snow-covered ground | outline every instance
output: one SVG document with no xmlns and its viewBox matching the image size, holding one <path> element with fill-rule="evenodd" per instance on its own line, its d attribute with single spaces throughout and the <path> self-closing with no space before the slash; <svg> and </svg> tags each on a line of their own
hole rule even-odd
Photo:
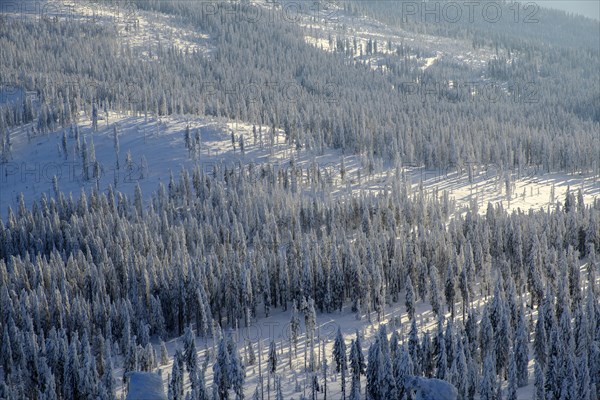
<svg viewBox="0 0 600 400">
<path fill-rule="evenodd" d="M 68 22 L 73 21 L 114 27 L 121 45 L 144 61 L 156 60 L 158 48 L 174 48 L 185 53 L 201 53 L 208 57 L 215 47 L 209 36 L 195 27 L 185 25 L 180 18 L 161 13 L 154 13 L 138 9 L 133 2 L 125 1 L 118 1 L 112 4 L 93 1 L 65 0 L 38 0 L 2 5 L 3 16 L 20 18 L 45 19 L 55 19 Z"/>
<path fill-rule="evenodd" d="M 286 312 L 276 309 L 267 317 L 259 306 L 256 322 L 219 333 L 223 336 L 230 335 L 237 344 L 240 355 L 245 363 L 248 358 L 247 341 L 252 342 L 257 363 L 246 367 L 245 390 L 245 398 L 251 398 L 255 391 L 264 392 L 265 399 L 269 389 L 271 396 L 275 396 L 274 380 L 266 371 L 271 340 L 275 342 L 278 356 L 277 376 L 281 378 L 284 399 L 299 399 L 303 395 L 310 398 L 312 372 L 308 372 L 305 368 L 310 359 L 310 341 L 305 334 L 306 330 L 301 313 L 299 314 L 302 334 L 299 339 L 296 354 L 291 346 L 290 309 Z M 399 297 L 401 301 L 387 305 L 383 319 L 378 322 L 376 312 L 369 314 L 351 312 L 349 305 L 345 306 L 342 311 L 328 314 L 317 314 L 317 322 L 314 343 L 314 360 L 319 369 L 315 371 L 319 378 L 319 384 L 323 383 L 322 362 L 322 354 L 326 355 L 328 370 L 327 390 L 329 398 L 337 399 L 341 398 L 341 378 L 336 372 L 332 355 L 335 338 L 339 327 L 344 337 L 347 349 L 358 332 L 361 338 L 365 357 L 381 326 L 386 324 L 389 338 L 394 328 L 399 333 L 400 347 L 407 342 L 411 323 L 404 305 L 405 294 L 403 290 Z M 199 365 L 209 356 L 209 361 L 205 377 L 206 387 L 210 390 L 213 379 L 212 367 L 217 351 L 217 344 L 210 338 L 196 338 Z M 419 302 L 414 306 L 418 331 L 422 334 L 427 331 L 434 335 L 438 323 L 429 303 Z M 169 363 L 157 367 L 163 379 L 164 387 L 168 387 L 169 375 L 173 367 L 173 357 L 176 350 L 183 350 L 183 337 L 172 339 L 166 343 L 169 355 Z M 522 400 L 530 400 L 534 392 L 533 377 L 534 371 L 533 350 L 530 348 L 529 363 L 529 378 L 528 385 L 517 389 L 517 399 Z M 481 285 L 477 285 L 479 290 L 475 293 L 478 299 L 474 304 L 480 316 L 485 305 L 493 297 Z M 116 369 L 115 374 L 119 387 L 118 396 L 123 393 L 122 379 L 123 369 Z M 528 308 L 527 315 L 528 320 L 537 318 L 537 313 Z M 463 324 L 460 313 L 456 314 L 454 324 Z M 157 354 L 160 354 L 160 343 L 155 340 L 153 344 Z M 365 379 L 361 378 L 361 394 L 365 394 Z M 185 377 L 185 390 L 191 390 L 186 372 Z M 456 310 L 462 308 L 462 303 L 456 303 Z M 260 383 L 260 373 L 263 377 L 262 389 Z M 583 265 L 581 269 L 583 274 L 587 266 Z M 348 379 L 347 395 L 350 389 L 350 383 Z M 450 319 L 450 313 L 446 313 L 446 319 Z M 507 389 L 504 381 L 503 390 Z"/>
<path fill-rule="evenodd" d="M 225 165 L 231 168 L 269 163 L 276 169 L 289 169 L 291 161 L 301 169 L 318 168 L 325 179 L 331 196 L 341 196 L 368 191 L 375 193 L 384 190 L 392 190 L 395 181 L 403 180 L 415 191 L 421 189 L 441 195 L 446 190 L 450 198 L 456 200 L 456 212 L 464 212 L 466 207 L 476 202 L 480 212 L 484 212 L 488 202 L 501 203 L 506 210 L 523 210 L 545 208 L 564 198 L 566 191 L 582 190 L 585 200 L 589 203 L 600 196 L 600 178 L 592 174 L 543 173 L 530 166 L 521 170 L 500 170 L 498 166 L 463 163 L 459 172 L 456 168 L 440 169 L 427 169 L 407 162 L 397 167 L 375 162 L 373 172 L 369 174 L 366 159 L 359 155 L 342 155 L 341 151 L 331 149 L 317 150 L 296 150 L 295 146 L 286 143 L 282 131 L 275 132 L 271 147 L 271 128 L 256 125 L 257 135 L 255 140 L 252 124 L 215 118 L 174 116 L 157 119 L 110 113 L 107 119 L 98 121 L 98 131 L 94 132 L 88 119 L 82 114 L 79 125 L 80 146 L 78 151 L 76 139 L 68 128 L 29 139 L 27 133 L 32 125 L 20 127 L 11 133 L 12 157 L 8 162 L 0 165 L 0 215 L 6 216 L 8 206 L 16 207 L 18 194 L 23 192 L 27 205 L 44 193 L 53 194 L 52 179 L 56 176 L 60 189 L 77 197 L 83 189 L 89 191 L 96 185 L 103 191 L 111 184 L 126 194 L 132 196 L 138 183 L 146 197 L 156 190 L 160 182 L 167 184 L 172 173 L 176 178 L 182 169 L 190 169 L 197 165 L 206 172 L 211 172 L 215 165 Z M 188 125 L 193 138 L 199 133 L 201 143 L 197 153 L 188 151 L 185 145 L 185 130 Z M 85 139 L 90 155 L 89 180 L 83 180 L 82 147 Z M 99 179 L 93 178 L 91 147 L 92 143 L 100 171 Z M 119 137 L 119 167 L 117 170 L 114 140 L 115 126 Z M 309 194 L 314 190 L 305 179 L 299 179 L 299 186 Z M 67 155 L 62 149 L 63 131 L 67 140 Z M 239 140 L 243 136 L 244 152 L 240 150 Z M 232 143 L 232 131 L 235 138 L 235 149 Z M 342 162 L 346 171 L 342 178 Z M 472 171 L 470 180 L 467 168 Z M 129 154 L 131 162 L 126 162 Z"/>
<path fill-rule="evenodd" d="M 24 193 L 27 205 L 44 193 L 53 194 L 52 180 L 55 175 L 61 190 L 77 197 L 82 190 L 90 191 L 95 186 L 104 191 L 110 185 L 131 196 L 139 183 L 146 198 L 162 183 L 167 184 L 171 173 L 177 177 L 180 170 L 198 166 L 208 173 L 218 163 L 233 167 L 270 163 L 276 168 L 287 169 L 293 161 L 297 168 L 317 167 L 329 182 L 328 195 L 340 196 L 393 190 L 395 181 L 404 180 L 412 189 L 441 194 L 445 190 L 455 202 L 455 213 L 460 214 L 475 203 L 485 213 L 487 202 L 500 203 L 508 210 L 546 208 L 563 199 L 567 190 L 581 190 L 587 203 L 600 197 L 600 176 L 589 173 L 545 173 L 532 167 L 502 171 L 497 166 L 463 163 L 460 169 L 432 170 L 408 163 L 398 166 L 376 164 L 372 173 L 368 172 L 366 159 L 360 155 L 344 155 L 338 150 L 296 150 L 294 145 L 286 143 L 282 132 L 270 133 L 270 127 L 255 127 L 261 132 L 255 137 L 252 124 L 216 118 L 177 116 L 153 118 L 111 113 L 99 123 L 99 131 L 93 132 L 89 118 L 82 114 L 79 125 L 80 146 L 68 128 L 31 138 L 27 134 L 31 124 L 12 131 L 12 159 L 0 166 L 0 216 L 5 218 L 8 207 L 17 207 L 19 193 Z M 377 39 L 384 48 L 388 40 L 395 46 L 403 44 L 426 50 L 427 54 L 417 60 L 423 71 L 445 58 L 482 70 L 495 55 L 488 48 L 473 49 L 471 43 L 446 38 L 421 35 L 390 28 L 366 17 L 357 18 L 345 15 L 340 9 L 333 20 L 331 10 L 320 12 L 321 19 L 307 14 L 296 22 L 307 27 L 306 42 L 330 52 L 329 37 L 340 35 L 357 40 L 364 50 L 369 39 Z M 183 51 L 199 51 L 210 55 L 211 45 L 210 38 L 165 15 L 89 4 L 85 2 L 66 1 L 57 3 L 68 8 L 74 16 L 115 24 L 123 45 L 130 48 L 144 60 L 151 60 L 157 46 L 174 46 Z M 228 333 L 237 340 L 241 355 L 246 358 L 245 340 L 261 344 L 258 359 L 265 377 L 269 342 L 275 340 L 280 357 L 277 373 L 282 379 L 283 394 L 286 399 L 296 399 L 310 391 L 309 376 L 304 369 L 307 346 L 306 338 L 301 336 L 297 356 L 291 356 L 289 337 L 289 312 L 276 310 L 268 317 L 259 312 L 260 318 L 249 327 L 241 327 Z M 407 334 L 409 325 L 405 307 L 400 303 L 387 306 L 384 320 L 378 322 L 375 315 L 358 317 L 347 308 L 337 313 L 318 315 L 318 344 L 315 348 L 317 364 L 321 359 L 321 352 L 325 351 L 329 365 L 328 394 L 333 398 L 340 397 L 340 383 L 332 365 L 331 352 L 336 332 L 339 326 L 349 344 L 357 331 L 364 337 L 362 349 L 366 352 L 381 323 L 388 323 Z M 99 178 L 83 179 L 82 147 L 85 140 L 90 158 L 92 145 L 100 170 Z M 436 322 L 430 306 L 418 303 L 417 311 L 419 331 L 434 330 Z M 259 365 L 247 366 L 245 393 L 249 398 L 259 386 Z M 166 343 L 172 360 L 159 368 L 166 389 L 175 349 L 182 347 L 181 339 L 175 338 Z M 208 355 L 214 358 L 215 348 L 211 340 L 197 339 L 200 363 Z M 188 125 L 193 138 L 198 131 L 200 142 L 197 152 L 190 152 L 185 145 L 185 131 Z M 530 385 L 518 390 L 518 399 L 531 399 L 533 367 L 530 362 Z M 301 192 L 310 195 L 316 190 L 300 179 Z M 206 383 L 212 384 L 212 359 L 206 374 Z M 118 132 L 119 152 L 115 151 L 114 128 Z M 378 59 L 365 57 L 361 60 L 376 65 Z M 67 139 L 66 153 L 63 148 L 63 130 Z M 122 369 L 115 373 L 121 385 Z M 240 136 L 244 138 L 244 152 L 240 148 Z M 264 386 L 265 396 L 269 386 L 265 378 Z M 480 308 L 487 299 L 481 294 Z M 158 354 L 160 343 L 154 342 Z M 274 396 L 273 382 L 269 388 Z M 94 174 L 90 163 L 89 174 Z"/>
<path fill-rule="evenodd" d="M 133 372 L 128 374 L 129 383 L 128 386 L 128 391 L 126 400 L 166 400 L 166 396 L 164 392 L 163 383 L 160 376 L 154 373 Z"/>
<path fill-rule="evenodd" d="M 73 10 L 74 15 L 90 16 L 97 19 L 100 24 L 104 20 L 115 23 L 120 40 L 123 45 L 129 48 L 143 60 L 151 60 L 156 59 L 155 55 L 159 47 L 173 47 L 185 53 L 201 52 L 208 55 L 213 48 L 208 35 L 200 32 L 197 27 L 184 26 L 177 18 L 166 14 L 149 12 L 140 10 L 128 2 L 117 3 L 117 7 L 110 7 L 95 3 L 91 4 L 79 1 L 66 1 L 62 3 Z"/>
<path fill-rule="evenodd" d="M 482 47 L 474 48 L 471 41 L 454 38 L 417 33 L 397 27 L 390 26 L 367 16 L 352 15 L 342 9 L 339 5 L 329 2 L 325 8 L 318 11 L 310 7 L 301 7 L 293 8 L 297 13 L 287 19 L 305 28 L 309 34 L 305 36 L 306 42 L 322 50 L 331 52 L 335 50 L 336 38 L 349 39 L 352 45 L 356 42 L 357 48 L 362 49 L 362 56 L 355 54 L 354 59 L 359 62 L 369 63 L 375 69 L 379 62 L 389 55 L 394 55 L 398 46 L 412 49 L 409 57 L 415 61 L 423 71 L 442 59 L 483 72 L 489 61 L 499 56 L 490 48 Z M 367 44 L 370 40 L 378 42 L 378 55 L 366 55 Z M 330 46 L 330 38 L 334 44 Z M 420 51 L 418 56 L 416 50 Z"/>
</svg>

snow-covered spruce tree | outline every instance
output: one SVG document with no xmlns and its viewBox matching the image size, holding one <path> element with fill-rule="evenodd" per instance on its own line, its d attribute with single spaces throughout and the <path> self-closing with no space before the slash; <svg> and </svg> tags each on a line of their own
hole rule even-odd
<svg viewBox="0 0 600 400">
<path fill-rule="evenodd" d="M 352 380 L 351 385 L 351 389 L 349 397 L 349 400 L 359 400 L 361 399 L 361 395 L 360 380 L 353 377 Z"/>
<path fill-rule="evenodd" d="M 543 318 L 538 318 L 536 322 L 535 334 L 535 338 L 533 346 L 536 364 L 539 364 L 540 370 L 544 370 L 546 366 L 548 354 L 547 356 L 546 332 Z"/>
<path fill-rule="evenodd" d="M 447 322 L 444 335 L 446 350 L 447 366 L 449 369 L 454 362 L 457 353 L 456 334 L 455 335 L 453 320 L 451 319 Z"/>
<path fill-rule="evenodd" d="M 360 375 L 364 375 L 366 372 L 366 365 L 364 360 L 364 356 L 362 352 L 362 344 L 358 330 L 356 333 L 356 338 L 352 340 L 350 348 L 350 367 L 352 375 L 352 393 L 354 392 L 354 397 L 360 397 L 361 386 L 360 381 Z M 352 394 L 349 396 L 352 398 Z"/>
<path fill-rule="evenodd" d="M 297 356 L 297 349 L 298 341 L 300 334 L 300 320 L 298 314 L 297 306 L 296 304 L 296 300 L 293 300 L 290 321 L 290 343 L 293 348 L 294 352 L 294 356 Z"/>
<path fill-rule="evenodd" d="M 227 349 L 229 357 L 228 376 L 228 381 L 231 387 L 234 391 L 236 395 L 236 400 L 243 400 L 244 394 L 245 368 L 243 364 L 236 344 L 230 334 L 227 343 Z"/>
<path fill-rule="evenodd" d="M 270 379 L 275 377 L 277 369 L 278 359 L 276 344 L 274 340 L 271 340 L 269 347 L 267 366 L 268 364 L 268 388 L 270 385 Z M 314 378 L 316 379 L 316 374 Z"/>
<path fill-rule="evenodd" d="M 486 359 L 488 355 L 494 351 L 494 333 L 491 322 L 489 316 L 488 306 L 487 305 L 484 309 L 482 317 L 480 324 L 479 333 L 480 333 L 479 340 L 480 351 L 482 360 Z"/>
<path fill-rule="evenodd" d="M 525 319 L 524 310 L 521 303 L 519 307 L 517 325 L 514 335 L 514 350 L 516 361 L 517 386 L 522 387 L 526 386 L 528 382 L 529 346 L 528 334 Z"/>
<path fill-rule="evenodd" d="M 313 372 L 311 375 L 310 379 L 311 387 L 311 399 L 313 400 L 317 400 L 318 396 L 318 392 L 320 391 L 320 387 L 317 374 Z"/>
<path fill-rule="evenodd" d="M 449 262 L 446 269 L 444 288 L 444 291 L 447 308 L 450 310 L 451 315 L 451 319 L 453 319 L 455 314 L 455 307 L 456 285 L 456 269 L 455 265 L 451 262 Z"/>
<path fill-rule="evenodd" d="M 321 370 L 323 383 L 321 387 L 322 387 L 322 391 L 325 399 L 327 398 L 328 389 L 327 384 L 328 373 L 329 369 L 329 365 L 327 359 L 327 354 L 325 350 L 326 342 L 327 341 L 323 340 L 321 346 L 320 355 L 321 353 Z"/>
<path fill-rule="evenodd" d="M 420 356 L 421 352 L 418 334 L 418 328 L 417 330 L 416 320 L 413 318 L 411 321 L 411 325 L 408 338 L 408 349 L 411 360 L 413 364 L 413 368 L 414 372 L 418 375 L 422 372 L 421 367 Z"/>
<path fill-rule="evenodd" d="M 335 310 L 342 311 L 343 304 L 345 299 L 345 287 L 344 274 L 337 256 L 337 252 L 334 247 L 332 250 L 330 271 L 331 283 L 332 309 Z"/>
<path fill-rule="evenodd" d="M 188 151 L 188 155 L 192 156 L 191 155 L 192 149 L 192 138 L 189 124 L 187 124 L 185 129 L 184 132 L 184 140 L 185 146 Z"/>
<path fill-rule="evenodd" d="M 13 364 L 13 354 L 11 346 L 11 342 L 10 337 L 8 331 L 8 327 L 5 325 L 3 330 L 2 341 L 0 345 L 0 364 L 3 368 L 4 374 L 9 375 L 11 372 Z"/>
<path fill-rule="evenodd" d="M 397 352 L 394 362 L 394 375 L 397 398 L 404 399 L 410 399 L 412 398 L 410 390 L 407 387 L 407 381 L 414 373 L 413 364 L 408 350 L 405 344 Z"/>
<path fill-rule="evenodd" d="M 545 387 L 546 395 L 555 398 L 560 398 L 563 372 L 563 355 L 562 350 L 563 343 L 561 339 L 557 325 L 556 324 L 551 327 L 552 330 L 550 336 L 548 356 L 548 360 L 545 371 Z"/>
<path fill-rule="evenodd" d="M 433 377 L 433 375 L 435 368 L 435 356 L 430 335 L 428 330 L 423 335 L 420 348 L 421 360 L 422 372 L 425 377 L 429 378 Z"/>
<path fill-rule="evenodd" d="M 464 345 L 462 340 L 459 340 L 458 355 L 456 362 L 456 386 L 460 397 L 466 399 L 470 397 L 472 391 L 474 394 L 476 384 L 472 380 L 476 379 L 476 375 L 475 371 L 476 365 L 469 353 L 464 353 L 467 347 L 466 342 Z M 464 342 L 469 341 L 466 338 Z"/>
<path fill-rule="evenodd" d="M 314 357 L 314 345 L 316 325 L 316 315 L 315 304 L 312 298 L 309 298 L 304 307 L 303 306 L 306 331 L 306 336 L 308 340 L 308 344 L 305 347 L 305 360 L 307 355 L 307 352 L 309 352 L 309 368 L 312 372 L 316 368 Z"/>
<path fill-rule="evenodd" d="M 213 365 L 213 397 L 216 398 L 225 400 L 229 398 L 229 389 L 231 385 L 230 378 L 230 363 L 226 340 L 224 337 L 220 339 L 217 356 L 215 363 Z"/>
<path fill-rule="evenodd" d="M 544 374 L 543 371 L 538 362 L 536 362 L 534 368 L 534 393 L 533 400 L 546 400 L 546 394 Z"/>
<path fill-rule="evenodd" d="M 281 377 L 277 377 L 276 380 L 276 387 L 275 400 L 284 400 L 281 383 Z"/>
<path fill-rule="evenodd" d="M 508 382 L 507 395 L 506 400 L 517 400 L 517 389 L 518 383 L 516 357 L 514 350 L 510 355 L 509 359 L 508 374 Z"/>
<path fill-rule="evenodd" d="M 176 350 L 175 355 L 173 361 L 173 367 L 171 373 L 171 378 L 168 385 L 168 400 L 184 400 L 184 362 L 185 362 L 183 353 L 179 350 Z"/>
<path fill-rule="evenodd" d="M 64 398 L 74 398 L 78 396 L 79 380 L 79 374 L 80 366 L 78 350 L 78 339 L 77 334 L 75 334 L 68 348 L 68 355 L 64 364 L 63 381 L 63 386 L 62 391 Z"/>
<path fill-rule="evenodd" d="M 406 295 L 405 303 L 406 309 L 409 319 L 414 320 L 415 309 L 414 298 L 414 293 L 412 283 L 410 276 L 408 276 L 405 287 Z"/>
<path fill-rule="evenodd" d="M 246 365 L 249 366 L 254 366 L 256 362 L 256 356 L 253 344 L 251 340 L 247 339 L 246 342 Z"/>
<path fill-rule="evenodd" d="M 447 372 L 448 364 L 446 339 L 443 333 L 442 328 L 442 323 L 441 318 L 438 322 L 438 331 L 435 338 L 433 355 L 435 359 L 435 378 L 442 380 L 448 380 L 448 370 Z"/>
<path fill-rule="evenodd" d="M 161 340 L 160 345 L 160 359 L 161 365 L 165 365 L 168 364 L 169 357 L 168 356 L 168 351 L 165 342 Z"/>
<path fill-rule="evenodd" d="M 266 317 L 269 317 L 271 308 L 271 301 L 272 303 L 271 294 L 270 279 L 266 264 L 263 262 L 262 276 L 262 280 L 263 286 L 262 285 L 263 299 L 264 309 Z"/>
<path fill-rule="evenodd" d="M 435 266 L 431 266 L 430 271 L 429 277 L 430 285 L 429 287 L 430 301 L 434 314 L 439 317 L 441 314 L 441 307 L 442 305 L 440 291 L 438 282 L 439 276 L 437 268 Z"/>
<path fill-rule="evenodd" d="M 197 352 L 195 342 L 195 336 L 191 326 L 187 326 L 183 338 L 183 355 L 187 371 L 190 373 L 197 371 L 198 365 L 197 356 Z"/>
<path fill-rule="evenodd" d="M 496 280 L 493 297 L 489 311 L 490 322 L 493 330 L 493 345 L 496 362 L 496 373 L 504 377 L 504 371 L 507 366 L 510 346 L 509 327 L 506 302 L 503 287 L 503 281 L 500 275 Z"/>
<path fill-rule="evenodd" d="M 592 389 L 590 376 L 589 371 L 588 361 L 587 354 L 579 356 L 577 366 L 576 375 L 577 387 L 577 391 L 576 398 L 583 400 L 590 400 L 592 395 Z"/>
<path fill-rule="evenodd" d="M 206 382 L 205 375 L 209 362 L 209 356 L 208 351 L 205 355 L 204 361 L 196 373 L 190 375 L 191 384 L 192 388 L 191 395 L 192 399 L 201 400 L 207 400 L 210 398 L 209 393 L 206 387 Z"/>
<path fill-rule="evenodd" d="M 480 399 L 483 400 L 492 400 L 495 398 L 496 386 L 496 380 L 495 359 L 493 351 L 486 356 L 483 368 L 483 373 L 479 391 Z"/>
<path fill-rule="evenodd" d="M 346 397 L 346 378 L 348 366 L 347 361 L 346 347 L 343 335 L 342 335 L 340 326 L 338 328 L 333 349 L 333 356 L 336 364 L 335 368 L 337 373 L 340 373 L 341 379 L 341 384 L 342 399 L 344 400 Z"/>
<path fill-rule="evenodd" d="M 115 391 L 116 387 L 113 374 L 113 360 L 110 341 L 106 340 L 104 346 L 104 369 L 102 378 L 102 382 L 104 390 L 104 392 L 109 399 L 113 399 L 115 395 Z"/>
<path fill-rule="evenodd" d="M 566 354 L 565 357 L 562 380 L 560 386 L 560 398 L 577 398 L 578 387 L 578 383 L 576 380 L 576 368 L 574 362 L 572 353 L 570 354 Z"/>
<path fill-rule="evenodd" d="M 380 329 L 374 342 L 369 348 L 366 376 L 367 376 L 367 393 L 369 397 L 375 400 L 382 399 L 395 398 L 396 394 L 396 388 L 393 376 L 393 365 L 390 356 L 389 344 L 387 338 L 387 330 L 383 324 Z"/>
<path fill-rule="evenodd" d="M 102 382 L 100 381 L 97 369 L 96 357 L 92 353 L 91 347 L 86 335 L 84 335 L 84 340 L 82 344 L 83 368 L 80 372 L 80 393 L 89 398 L 98 395 L 98 390 Z"/>
</svg>

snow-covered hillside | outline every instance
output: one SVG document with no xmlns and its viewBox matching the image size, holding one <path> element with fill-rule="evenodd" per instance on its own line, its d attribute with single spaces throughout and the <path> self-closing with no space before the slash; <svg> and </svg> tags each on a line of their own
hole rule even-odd
<svg viewBox="0 0 600 400">
<path fill-rule="evenodd" d="M 131 1 L 104 2 L 100 1 L 42 0 L 26 0 L 20 3 L 13 3 L 3 4 L 2 14 L 9 19 L 14 18 L 22 18 L 61 22 L 72 22 L 114 27 L 124 51 L 131 52 L 139 56 L 141 61 L 156 61 L 159 48 L 174 48 L 185 53 L 199 53 L 208 56 L 214 48 L 209 36 L 201 31 L 196 27 L 187 26 L 178 18 L 160 13 L 153 13 L 141 10 Z"/>
<path fill-rule="evenodd" d="M 552 42 L 554 26 L 542 20 L 542 33 L 527 35 L 527 28 L 479 30 L 481 26 L 398 22 L 395 9 L 359 2 L 232 1 L 228 2 L 51 0 L 0 5 L 0 326 L 0 399 L 20 400 L 165 398 L 170 400 L 275 399 L 529 400 L 596 399 L 600 394 L 600 184 L 598 81 L 592 73 L 600 55 L 588 46 Z M 593 29 L 566 18 L 560 20 L 569 38 Z M 533 85 L 536 103 L 522 102 L 522 83 Z M 487 82 L 504 94 L 493 102 L 480 87 Z M 454 88 L 468 91 L 465 98 L 453 98 Z"/>
<path fill-rule="evenodd" d="M 44 192 L 52 192 L 52 178 L 56 174 L 60 189 L 77 196 L 82 189 L 88 190 L 95 185 L 103 191 L 111 184 L 131 196 L 137 183 L 147 196 L 155 190 L 160 182 L 167 183 L 171 173 L 177 176 L 181 170 L 199 164 L 203 170 L 210 171 L 213 165 L 221 163 L 234 167 L 271 163 L 277 169 L 290 169 L 290 162 L 303 169 L 316 168 L 325 176 L 330 187 L 326 191 L 334 195 L 371 191 L 390 190 L 399 178 L 415 189 L 422 187 L 426 191 L 447 192 L 456 202 L 456 212 L 463 212 L 466 207 L 474 204 L 484 213 L 488 202 L 501 203 L 506 210 L 547 207 L 563 197 L 567 190 L 581 190 L 586 200 L 591 201 L 600 194 L 599 173 L 557 173 L 530 166 L 512 167 L 484 164 L 471 160 L 462 160 L 440 169 L 427 169 L 418 160 L 404 159 L 394 165 L 360 154 L 349 154 L 328 148 L 298 149 L 298 143 L 288 144 L 281 129 L 271 135 L 272 126 L 262 126 L 252 121 L 232 121 L 224 118 L 185 116 L 162 116 L 159 122 L 152 113 L 146 118 L 110 111 L 100 123 L 98 132 L 92 132 L 89 115 L 81 113 L 78 125 L 80 144 L 76 143 L 72 127 L 29 139 L 28 133 L 35 124 L 20 127 L 11 131 L 12 153 L 7 163 L 1 164 L 3 189 L 0 195 L 1 215 L 6 215 L 7 206 L 15 206 L 18 194 L 23 192 L 28 203 Z M 426 70 L 442 60 L 471 69 L 485 82 L 487 63 L 497 57 L 490 47 L 474 48 L 469 41 L 422 34 L 387 25 L 371 17 L 350 13 L 335 2 L 312 4 L 280 4 L 260 1 L 244 6 L 254 10 L 255 23 L 267 23 L 270 18 L 282 18 L 283 22 L 304 28 L 307 42 L 328 51 L 334 51 L 338 40 L 350 40 L 352 58 L 378 69 L 382 60 L 390 56 L 409 59 L 417 70 Z M 115 27 L 123 51 L 132 52 L 142 61 L 160 62 L 154 55 L 159 47 L 173 47 L 185 53 L 198 52 L 210 57 L 216 42 L 196 26 L 187 25 L 175 16 L 142 10 L 130 2 L 116 3 L 78 2 L 53 0 L 30 6 L 6 8 L 8 16 L 14 17 L 25 11 L 28 18 L 42 17 L 86 22 Z M 98 162 L 99 178 L 83 179 L 81 147 L 85 138 L 90 154 L 89 174 L 94 175 L 94 161 Z M 7 104 L 20 99 L 24 92 L 19 86 L 0 87 L 0 102 Z M 201 142 L 193 153 L 184 144 L 185 128 L 188 124 L 194 137 L 198 133 Z M 225 11 L 214 9 L 209 4 L 201 11 L 206 14 L 225 13 L 241 16 L 241 4 Z M 139 103 L 144 97 L 133 84 L 129 96 Z M 119 169 L 114 148 L 115 128 L 120 141 Z M 379 50 L 366 54 L 373 41 L 379 41 Z M 401 56 L 397 54 L 398 45 L 408 52 Z M 244 142 L 244 153 L 240 151 L 240 136 Z M 66 137 L 66 148 L 63 149 L 63 132 Z M 248 95 L 237 89 L 236 96 Z M 513 52 L 511 64 L 519 57 Z M 129 152 L 132 159 L 124 162 Z M 509 85 L 500 83 L 505 91 Z M 275 13 L 283 8 L 282 16 Z M 41 106 L 34 100 L 34 107 Z"/>
<path fill-rule="evenodd" d="M 496 165 L 480 165 L 476 163 L 467 163 L 445 169 L 428 169 L 408 161 L 395 165 L 371 164 L 368 159 L 359 155 L 345 155 L 333 149 L 314 150 L 300 149 L 287 143 L 284 133 L 279 130 L 272 136 L 270 127 L 207 117 L 163 117 L 159 119 L 139 117 L 111 113 L 100 120 L 97 132 L 92 129 L 91 123 L 83 114 L 79 124 L 54 132 L 29 138 L 31 126 L 24 126 L 11 132 L 13 146 L 11 160 L 0 165 L 3 188 L 0 194 L 1 214 L 5 216 L 9 206 L 15 208 L 22 192 L 28 205 L 43 193 L 53 195 L 53 179 L 56 175 L 60 190 L 78 197 L 82 190 L 89 192 L 95 187 L 104 192 L 111 185 L 131 197 L 137 184 L 148 197 L 158 188 L 159 183 L 168 184 L 171 174 L 177 178 L 183 169 L 190 169 L 197 165 L 205 172 L 210 173 L 216 164 L 235 169 L 248 169 L 254 165 L 269 164 L 277 171 L 288 171 L 295 166 L 300 170 L 299 183 L 307 195 L 323 194 L 341 196 L 371 192 L 392 191 L 398 180 L 416 192 L 421 189 L 441 196 L 445 193 L 456 202 L 455 211 L 461 213 L 475 204 L 481 213 L 485 213 L 488 202 L 499 203 L 508 211 L 545 208 L 564 198 L 566 192 L 580 190 L 588 203 L 600 197 L 600 179 L 593 174 L 545 173 L 531 166 L 522 170 L 504 169 Z M 310 169 L 319 171 L 325 184 L 316 188 L 307 181 Z M 84 142 L 87 148 L 88 179 L 84 179 L 83 154 Z M 191 142 L 199 141 L 191 150 L 186 147 L 186 130 L 189 126 Z M 118 153 L 115 152 L 115 129 L 118 137 Z M 79 136 L 79 145 L 75 132 L 75 126 Z M 99 176 L 94 176 L 97 167 Z"/>
<path fill-rule="evenodd" d="M 471 41 L 412 32 L 399 27 L 387 25 L 371 17 L 351 13 L 335 2 L 320 3 L 320 7 L 294 4 L 288 6 L 289 12 L 288 21 L 305 28 L 307 32 L 305 39 L 307 43 L 325 51 L 334 52 L 339 41 L 347 41 L 350 47 L 347 51 L 355 61 L 368 64 L 374 69 L 381 69 L 381 62 L 390 57 L 396 57 L 400 60 L 407 57 L 415 62 L 415 66 L 424 70 L 442 60 L 479 71 L 483 73 L 489 61 L 497 58 L 497 53 L 486 47 L 474 48 Z M 374 51 L 369 49 L 373 46 L 373 42 L 379 42 L 379 47 Z M 398 54 L 398 48 L 405 50 L 405 54 Z"/>
</svg>

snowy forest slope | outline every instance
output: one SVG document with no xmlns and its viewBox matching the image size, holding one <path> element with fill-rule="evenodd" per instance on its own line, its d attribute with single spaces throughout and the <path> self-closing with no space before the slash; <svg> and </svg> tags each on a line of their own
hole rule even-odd
<svg viewBox="0 0 600 400">
<path fill-rule="evenodd" d="M 142 0 L 127 2 L 105 0 L 89 2 L 53 1 L 0 4 L 0 184 L 0 399 L 114 399 L 126 396 L 129 371 L 158 372 L 171 399 L 284 398 L 414 399 L 418 388 L 455 387 L 458 399 L 598 399 L 600 395 L 600 182 L 600 143 L 598 22 L 540 9 L 533 25 L 522 20 L 432 21 L 417 15 L 403 20 L 403 2 L 207 2 Z M 515 4 L 499 3 L 504 15 L 512 16 Z"/>
</svg>

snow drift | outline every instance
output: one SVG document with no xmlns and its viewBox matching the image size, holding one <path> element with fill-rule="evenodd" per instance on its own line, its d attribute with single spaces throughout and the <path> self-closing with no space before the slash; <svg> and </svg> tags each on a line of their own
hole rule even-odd
<svg viewBox="0 0 600 400">
<path fill-rule="evenodd" d="M 408 383 L 411 388 L 416 391 L 416 400 L 456 400 L 458 395 L 457 389 L 453 385 L 446 381 L 438 379 L 429 379 L 415 376 L 410 379 Z"/>
<path fill-rule="evenodd" d="M 126 400 L 167 400 L 167 397 L 165 396 L 161 377 L 157 373 L 137 372 L 132 372 L 127 375 L 129 378 L 129 388 Z"/>
</svg>

